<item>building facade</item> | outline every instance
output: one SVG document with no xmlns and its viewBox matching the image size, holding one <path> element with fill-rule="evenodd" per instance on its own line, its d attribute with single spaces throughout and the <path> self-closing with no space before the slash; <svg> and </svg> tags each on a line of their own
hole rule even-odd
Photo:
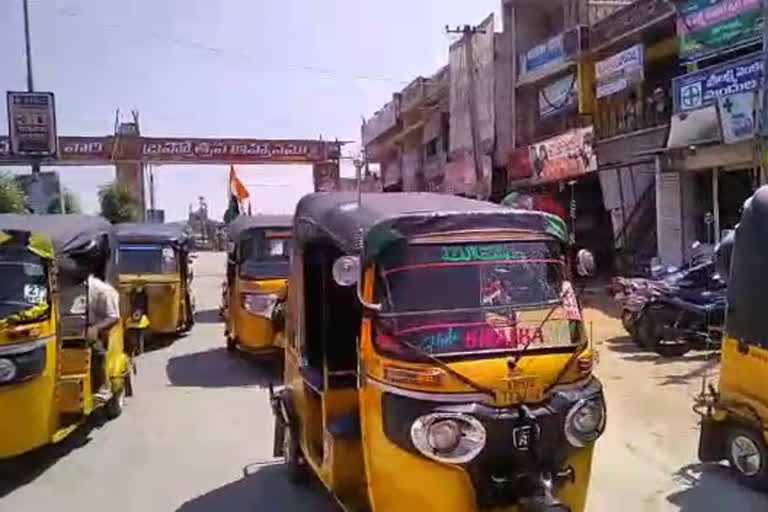
<svg viewBox="0 0 768 512">
<path fill-rule="evenodd" d="M 713 244 L 738 221 L 741 204 L 761 182 L 761 150 L 754 138 L 763 72 L 761 0 L 632 0 L 605 2 L 586 0 L 502 0 L 502 32 L 495 32 L 493 16 L 451 46 L 449 64 L 433 77 L 416 79 L 363 125 L 363 141 L 369 160 L 380 163 L 384 190 L 427 190 L 467 195 L 558 214 L 567 222 L 575 245 L 590 248 L 598 257 L 598 266 L 605 271 L 628 272 L 643 269 L 654 261 L 677 266 L 689 260 L 694 242 Z"/>
</svg>

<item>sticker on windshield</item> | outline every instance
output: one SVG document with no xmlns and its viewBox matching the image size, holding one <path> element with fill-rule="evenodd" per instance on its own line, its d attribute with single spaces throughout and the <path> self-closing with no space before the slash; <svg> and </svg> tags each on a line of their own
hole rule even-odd
<svg viewBox="0 0 768 512">
<path fill-rule="evenodd" d="M 23 268 L 25 276 L 32 277 L 40 277 L 44 275 L 44 271 L 43 266 L 35 263 L 23 263 Z"/>
<path fill-rule="evenodd" d="M 166 247 L 162 249 L 162 253 L 163 259 L 167 262 L 173 261 L 174 257 L 174 252 L 172 248 Z"/>
<path fill-rule="evenodd" d="M 24 297 L 25 301 L 29 304 L 41 304 L 46 300 L 47 296 L 47 291 L 46 287 L 41 285 L 35 284 L 24 284 Z"/>
<path fill-rule="evenodd" d="M 78 295 L 73 301 L 69 313 L 73 315 L 84 315 L 87 310 L 87 295 Z"/>
<path fill-rule="evenodd" d="M 280 256 L 284 255 L 284 240 L 280 239 L 271 239 L 270 242 L 270 256 Z"/>
</svg>

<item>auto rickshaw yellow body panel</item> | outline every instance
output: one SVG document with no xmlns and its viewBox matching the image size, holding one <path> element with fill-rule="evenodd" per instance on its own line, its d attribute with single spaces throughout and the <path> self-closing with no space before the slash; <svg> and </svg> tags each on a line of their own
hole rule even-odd
<svg viewBox="0 0 768 512">
<path fill-rule="evenodd" d="M 275 295 L 280 301 L 286 297 L 288 285 L 288 279 L 277 279 L 261 281 L 253 281 L 237 276 L 235 280 L 234 288 L 229 296 L 229 306 L 228 331 L 232 337 L 236 339 L 240 349 L 251 352 L 260 352 L 271 351 L 277 348 L 283 348 L 283 336 L 275 333 L 271 317 L 250 312 L 244 307 L 243 294 L 252 294 Z"/>
<path fill-rule="evenodd" d="M 142 275 L 120 274 L 120 281 L 121 315 L 126 322 L 131 316 L 129 295 L 134 286 L 138 284 L 145 290 L 147 298 L 147 310 L 146 315 L 149 319 L 148 334 L 173 334 L 177 333 L 184 321 L 183 315 L 184 307 L 184 297 L 180 275 Z"/>
</svg>

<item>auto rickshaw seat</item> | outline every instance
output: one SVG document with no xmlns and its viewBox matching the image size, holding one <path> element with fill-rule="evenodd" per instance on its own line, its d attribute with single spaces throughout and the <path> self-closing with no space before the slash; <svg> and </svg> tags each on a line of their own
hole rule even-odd
<svg viewBox="0 0 768 512">
<path fill-rule="evenodd" d="M 336 416 L 330 419 L 327 423 L 327 430 L 333 437 L 346 440 L 361 440 L 361 429 L 359 411 L 355 411 Z"/>
</svg>

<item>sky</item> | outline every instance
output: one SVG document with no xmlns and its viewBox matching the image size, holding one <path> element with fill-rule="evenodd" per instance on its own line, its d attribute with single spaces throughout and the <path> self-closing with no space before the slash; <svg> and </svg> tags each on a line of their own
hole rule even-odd
<svg viewBox="0 0 768 512">
<path fill-rule="evenodd" d="M 451 37 L 445 33 L 445 25 L 477 24 L 491 12 L 498 12 L 500 0 L 166 0 L 29 0 L 35 89 L 55 92 L 59 135 L 103 135 L 113 133 L 116 108 L 123 112 L 126 122 L 131 109 L 139 110 L 142 135 L 153 136 L 239 137 L 248 138 L 322 138 L 358 141 L 362 116 L 369 117 L 417 75 L 428 76 L 447 62 Z M 190 205 L 205 195 L 212 216 L 220 218 L 226 207 L 228 169 L 224 166 L 163 166 L 155 168 L 156 206 L 166 210 L 167 220 L 185 219 Z M 311 166 L 273 165 L 238 167 L 241 178 L 251 192 L 254 213 L 292 213 L 298 198 L 312 191 Z M 24 90 L 26 86 L 22 0 L 0 0 L 0 90 Z M 63 184 L 78 195 L 86 213 L 98 212 L 97 188 L 115 179 L 111 167 L 59 167 Z M 0 107 L 0 133 L 7 133 L 7 111 Z M 341 175 L 355 172 L 348 164 Z"/>
</svg>

